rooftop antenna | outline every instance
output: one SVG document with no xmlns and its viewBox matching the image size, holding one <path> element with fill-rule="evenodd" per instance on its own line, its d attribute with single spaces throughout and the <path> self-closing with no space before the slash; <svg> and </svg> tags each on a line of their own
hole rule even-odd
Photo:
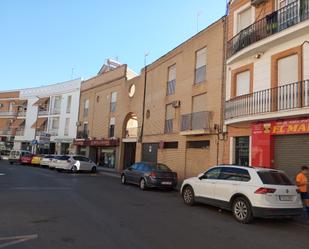
<svg viewBox="0 0 309 249">
<path fill-rule="evenodd" d="M 144 55 L 144 64 L 145 68 L 147 64 L 147 57 L 149 56 L 149 52 L 145 52 Z"/>
<path fill-rule="evenodd" d="M 197 29 L 197 34 L 199 31 L 199 19 L 202 14 L 202 11 L 198 11 L 196 17 L 196 23 L 197 27 L 196 25 Z"/>
<path fill-rule="evenodd" d="M 74 68 L 72 68 L 71 71 L 71 81 L 73 79 L 74 73 Z"/>
</svg>

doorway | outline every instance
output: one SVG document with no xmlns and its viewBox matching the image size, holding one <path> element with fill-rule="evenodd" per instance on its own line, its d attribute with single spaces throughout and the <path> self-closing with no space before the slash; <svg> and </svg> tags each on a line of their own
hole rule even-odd
<svg viewBox="0 0 309 249">
<path fill-rule="evenodd" d="M 124 156 L 123 165 L 123 169 L 125 169 L 129 167 L 133 164 L 135 163 L 136 147 L 136 142 L 127 142 L 125 143 L 124 144 Z"/>
</svg>

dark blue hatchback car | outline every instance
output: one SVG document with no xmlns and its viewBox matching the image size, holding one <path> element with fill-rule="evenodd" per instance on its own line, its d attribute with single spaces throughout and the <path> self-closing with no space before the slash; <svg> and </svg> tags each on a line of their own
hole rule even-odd
<svg viewBox="0 0 309 249">
<path fill-rule="evenodd" d="M 147 188 L 157 188 L 172 189 L 177 186 L 177 173 L 172 171 L 169 167 L 163 164 L 159 163 L 140 162 L 134 164 L 130 167 L 122 172 L 121 176 L 121 180 L 122 184 L 130 183 L 138 185 L 143 191 Z"/>
</svg>

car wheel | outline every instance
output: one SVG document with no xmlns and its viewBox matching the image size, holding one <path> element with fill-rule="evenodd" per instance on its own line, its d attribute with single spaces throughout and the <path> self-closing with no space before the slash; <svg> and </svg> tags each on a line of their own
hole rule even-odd
<svg viewBox="0 0 309 249">
<path fill-rule="evenodd" d="M 191 186 L 187 186 L 183 189 L 182 194 L 182 196 L 185 204 L 190 205 L 188 206 L 193 206 L 195 202 L 194 197 L 194 192 Z"/>
<path fill-rule="evenodd" d="M 251 222 L 253 218 L 251 207 L 250 203 L 244 198 L 240 197 L 239 197 L 234 200 L 232 208 L 233 214 L 237 221 L 238 221 L 242 223 L 247 224 Z"/>
<path fill-rule="evenodd" d="M 96 165 L 95 167 L 94 165 L 91 170 L 92 173 L 96 173 L 97 169 Z"/>
<path fill-rule="evenodd" d="M 121 176 L 121 183 L 125 185 L 126 183 L 126 178 L 124 174 L 122 175 Z"/>
<path fill-rule="evenodd" d="M 58 172 L 62 172 L 62 169 L 57 169 Z"/>
<path fill-rule="evenodd" d="M 72 170 L 73 173 L 77 173 L 78 170 L 76 166 L 74 165 L 71 170 Z"/>
<path fill-rule="evenodd" d="M 146 190 L 147 186 L 146 187 L 146 182 L 144 178 L 143 177 L 140 181 L 140 182 L 139 186 L 141 190 Z"/>
<path fill-rule="evenodd" d="M 9 162 L 10 165 L 13 165 L 13 162 Z"/>
</svg>

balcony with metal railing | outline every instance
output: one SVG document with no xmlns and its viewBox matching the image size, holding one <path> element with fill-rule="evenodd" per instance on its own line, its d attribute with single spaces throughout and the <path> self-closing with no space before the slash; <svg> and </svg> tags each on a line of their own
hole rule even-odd
<svg viewBox="0 0 309 249">
<path fill-rule="evenodd" d="M 16 116 L 17 114 L 17 112 L 15 111 L 0 111 L 0 116 Z"/>
<path fill-rule="evenodd" d="M 25 129 L 24 128 L 20 128 L 15 131 L 15 136 L 24 136 Z"/>
<path fill-rule="evenodd" d="M 181 135 L 189 135 L 208 134 L 210 131 L 210 120 L 211 112 L 207 111 L 202 111 L 204 112 L 199 112 L 186 114 L 181 116 Z"/>
<path fill-rule="evenodd" d="M 47 109 L 40 109 L 38 112 L 38 116 L 48 116 L 49 114 L 49 110 Z"/>
<path fill-rule="evenodd" d="M 9 136 L 13 135 L 13 131 L 10 129 L 6 129 L 4 130 L 0 130 L 0 135 Z"/>
<path fill-rule="evenodd" d="M 48 129 L 48 134 L 50 134 L 50 136 L 58 136 L 59 130 L 57 129 L 50 129 L 49 131 Z"/>
<path fill-rule="evenodd" d="M 78 131 L 77 134 L 77 139 L 88 139 L 89 137 L 89 131 L 83 131 L 85 130 L 81 131 Z"/>
<path fill-rule="evenodd" d="M 60 108 L 53 108 L 52 110 L 51 108 L 50 114 L 53 115 L 59 115 L 61 111 Z"/>
<path fill-rule="evenodd" d="M 302 108 L 309 107 L 309 80 L 308 80 L 298 82 L 264 90 L 241 96 L 232 99 L 226 102 L 225 107 L 225 119 L 230 120 L 238 118 L 246 118 L 250 116 L 255 116 L 263 114 L 272 113 L 277 113 L 281 111 L 296 110 L 301 110 Z"/>
<path fill-rule="evenodd" d="M 309 19 L 309 0 L 297 0 L 257 21 L 248 27 L 242 30 L 227 43 L 227 54 L 228 58 L 234 55 L 238 52 L 247 47 L 263 39 L 271 36 L 284 30 L 308 19 Z"/>
<path fill-rule="evenodd" d="M 18 111 L 17 114 L 18 117 L 26 117 L 27 111 Z"/>
</svg>

